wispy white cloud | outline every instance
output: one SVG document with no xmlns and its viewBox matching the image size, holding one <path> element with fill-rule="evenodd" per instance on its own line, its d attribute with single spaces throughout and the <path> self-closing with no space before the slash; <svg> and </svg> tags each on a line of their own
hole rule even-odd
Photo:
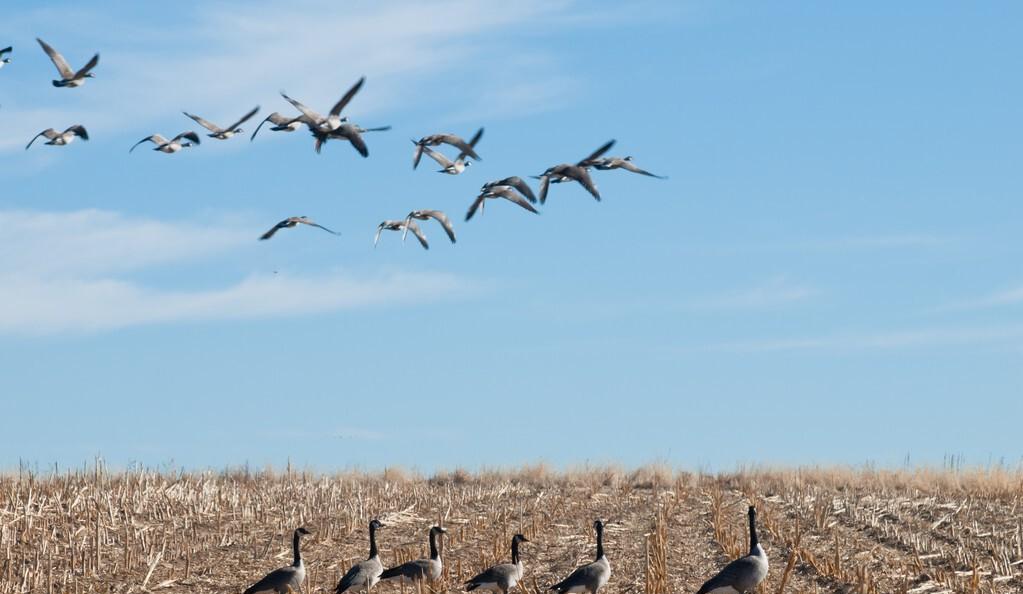
<svg viewBox="0 0 1023 594">
<path fill-rule="evenodd" d="M 466 291 L 469 284 L 453 275 L 397 272 L 364 277 L 340 270 L 316 275 L 267 274 L 243 276 L 222 286 L 171 290 L 147 286 L 125 275 L 191 259 L 208 259 L 256 241 L 250 229 L 241 225 L 158 221 L 103 211 L 91 210 L 65 213 L 25 212 L 0 212 L 0 224 L 7 234 L 0 256 L 0 334 L 45 334 L 101 331 L 143 324 L 306 315 L 340 310 L 429 301 Z"/>
<path fill-rule="evenodd" d="M 282 87 L 322 112 L 360 75 L 369 75 L 369 82 L 348 111 L 364 125 L 427 91 L 451 111 L 443 117 L 466 118 L 470 110 L 489 117 L 553 108 L 562 103 L 560 95 L 578 89 L 570 73 L 558 67 L 558 57 L 531 49 L 527 60 L 502 60 L 498 70 L 486 56 L 522 56 L 522 41 L 514 33 L 545 23 L 570 24 L 568 17 L 579 12 L 572 2 L 528 0 L 513 3 L 475 0 L 440 0 L 433 2 L 348 3 L 300 0 L 286 4 L 265 1 L 208 5 L 199 2 L 191 12 L 175 8 L 168 25 L 157 26 L 152 15 L 128 10 L 119 24 L 120 35 L 89 41 L 103 54 L 96 78 L 78 91 L 56 95 L 41 78 L 4 101 L 11 128 L 0 142 L 0 149 L 20 148 L 38 129 L 81 123 L 107 134 L 131 130 L 141 138 L 162 125 L 169 134 L 193 125 L 179 113 L 184 108 L 215 121 L 228 122 L 256 103 L 263 103 L 264 111 L 290 109 L 276 94 Z M 53 16 L 45 8 L 19 16 L 28 29 L 39 26 L 33 21 Z M 74 54 L 88 58 L 80 32 L 56 32 L 75 39 Z M 91 11 L 78 7 L 80 20 L 97 21 L 102 9 Z M 32 68 L 46 68 L 41 52 L 31 58 Z M 39 48 L 20 46 L 19 58 Z M 503 94 L 486 90 L 507 89 Z"/>
<path fill-rule="evenodd" d="M 804 337 L 753 339 L 720 343 L 699 347 L 698 350 L 755 353 L 818 350 L 891 350 L 1015 342 L 1023 340 L 1023 325 L 997 326 L 954 326 L 917 329 L 837 334 Z"/>
<path fill-rule="evenodd" d="M 820 290 L 805 284 L 795 284 L 782 277 L 777 277 L 759 285 L 740 290 L 727 292 L 695 300 L 682 304 L 685 309 L 706 310 L 730 310 L 774 308 L 806 301 L 820 294 Z"/>
<path fill-rule="evenodd" d="M 993 292 L 976 298 L 963 300 L 936 307 L 931 311 L 938 312 L 966 311 L 1018 305 L 1023 304 L 1023 286 L 1019 286 Z"/>
</svg>

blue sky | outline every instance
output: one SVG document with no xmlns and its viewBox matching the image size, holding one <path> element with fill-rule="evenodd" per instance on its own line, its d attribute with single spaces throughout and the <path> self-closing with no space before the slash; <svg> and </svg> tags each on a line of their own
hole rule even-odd
<svg viewBox="0 0 1023 594">
<path fill-rule="evenodd" d="M 1023 200 L 1019 5 L 942 3 L 864 4 L 689 2 L 489 2 L 450 0 L 436 3 L 182 2 L 171 8 L 125 2 L 99 10 L 71 2 L 12 8 L 0 24 L 0 45 L 14 44 L 13 62 L 0 71 L 0 370 L 4 378 L 0 468 L 28 461 L 72 466 L 99 454 L 111 463 L 178 464 L 192 468 L 293 463 L 321 469 L 399 465 L 422 469 L 511 465 L 541 461 L 556 465 L 665 462 L 685 467 L 730 468 L 736 464 L 939 463 L 950 453 L 973 463 L 1018 462 L 1023 366 Z M 127 149 L 141 137 L 196 128 L 182 109 L 225 124 L 254 106 L 288 113 L 280 88 L 323 112 L 362 74 L 368 81 L 345 112 L 363 126 L 393 125 L 392 131 L 368 135 L 369 159 L 337 141 L 316 156 L 306 132 L 214 141 L 175 155 Z M 580 159 L 609 138 L 619 141 L 612 151 L 670 179 L 655 180 L 620 171 L 593 173 L 605 200 L 598 204 L 576 184 L 555 186 L 539 217 L 502 202 L 466 224 L 463 215 L 481 183 Z M 459 177 L 412 169 L 410 138 L 447 130 L 467 137 L 482 125 L 481 161 Z M 375 224 L 415 208 L 441 208 L 454 219 L 459 243 L 451 246 L 431 223 L 428 253 L 390 233 L 373 249 Z M 45 38 L 77 66 L 100 51 L 96 77 L 77 90 L 52 88 L 53 69 L 33 37 Z M 22 146 L 41 129 L 84 123 L 93 139 L 66 147 Z M 339 238 L 307 228 L 286 230 L 267 243 L 255 240 L 274 221 L 303 214 L 343 233 Z"/>
</svg>

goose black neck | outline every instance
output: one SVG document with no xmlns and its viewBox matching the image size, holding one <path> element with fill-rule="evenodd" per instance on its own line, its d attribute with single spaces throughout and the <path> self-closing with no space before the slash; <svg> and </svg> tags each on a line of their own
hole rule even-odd
<svg viewBox="0 0 1023 594">
<path fill-rule="evenodd" d="M 596 530 L 597 534 L 597 539 L 596 560 L 600 559 L 604 556 L 603 539 L 603 525 L 599 523 Z"/>
<path fill-rule="evenodd" d="M 300 547 L 300 541 L 301 535 L 297 529 L 293 536 L 293 553 L 294 555 L 293 566 L 298 566 L 301 564 Z"/>
<path fill-rule="evenodd" d="M 437 531 L 431 530 L 429 534 L 430 554 L 430 559 L 438 559 L 439 555 L 436 540 Z"/>
<path fill-rule="evenodd" d="M 371 523 L 369 527 L 369 537 L 370 543 L 369 558 L 372 559 L 378 555 L 378 551 L 375 537 L 376 527 L 375 523 Z"/>
<path fill-rule="evenodd" d="M 516 565 L 519 563 L 519 542 L 517 538 L 512 539 L 511 549 L 512 563 Z"/>
<path fill-rule="evenodd" d="M 751 554 L 754 553 L 758 545 L 758 538 L 756 530 L 755 514 L 750 514 L 749 520 L 750 542 L 750 550 Z"/>
</svg>

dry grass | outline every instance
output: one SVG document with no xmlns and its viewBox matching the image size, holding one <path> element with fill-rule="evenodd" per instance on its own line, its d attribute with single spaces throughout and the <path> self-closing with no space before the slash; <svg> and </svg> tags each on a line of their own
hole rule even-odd
<svg viewBox="0 0 1023 594">
<path fill-rule="evenodd" d="M 329 592 L 342 572 L 366 554 L 365 525 L 378 516 L 389 526 L 379 534 L 385 565 L 425 554 L 427 527 L 439 521 L 451 530 L 444 544 L 446 575 L 433 589 L 450 590 L 485 566 L 507 558 L 510 537 L 520 530 L 533 542 L 523 546 L 526 594 L 535 594 L 593 555 L 592 519 L 611 520 L 605 536 L 614 574 L 606 592 L 657 594 L 691 592 L 729 558 L 746 551 L 745 505 L 754 501 L 759 507 L 764 542 L 773 568 L 760 593 L 838 592 L 938 594 L 944 592 L 1010 593 L 1023 591 L 1023 529 L 1020 519 L 1023 474 L 1009 471 L 897 472 L 846 469 L 758 470 L 719 475 L 676 473 L 662 466 L 629 471 L 615 468 L 585 468 L 563 473 L 534 465 L 514 471 L 450 471 L 427 478 L 396 468 L 378 474 L 226 473 L 191 474 L 136 472 L 109 474 L 96 470 L 43 477 L 24 473 L 0 477 L 0 594 L 34 592 L 237 592 L 269 570 L 290 562 L 290 530 L 302 524 L 316 531 L 305 548 L 309 568 L 306 594 Z M 378 592 L 400 593 L 398 585 L 384 585 Z"/>
</svg>

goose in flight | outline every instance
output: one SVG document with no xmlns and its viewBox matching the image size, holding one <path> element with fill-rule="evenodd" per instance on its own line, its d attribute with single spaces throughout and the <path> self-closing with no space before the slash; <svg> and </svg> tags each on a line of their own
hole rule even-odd
<svg viewBox="0 0 1023 594">
<path fill-rule="evenodd" d="M 275 233 L 279 230 L 287 228 L 293 228 L 300 224 L 307 225 L 321 229 L 335 235 L 341 234 L 316 223 L 304 215 L 296 217 L 290 217 L 279 222 L 265 233 L 259 237 L 260 240 L 268 240 L 273 237 Z"/>
<path fill-rule="evenodd" d="M 599 192 L 588 172 L 588 163 L 592 162 L 599 158 L 614 145 L 616 141 L 612 139 L 582 160 L 575 164 L 561 164 L 549 168 L 542 174 L 536 177 L 540 180 L 539 199 L 541 205 L 545 202 L 550 183 L 559 183 L 567 181 L 578 181 L 597 201 L 601 199 Z"/>
<path fill-rule="evenodd" d="M 466 222 L 470 220 L 479 209 L 482 212 L 486 199 L 504 198 L 535 214 L 539 214 L 535 207 L 525 198 L 517 193 L 512 186 L 495 186 L 481 192 L 470 206 L 465 217 Z"/>
<path fill-rule="evenodd" d="M 633 156 L 627 156 L 623 158 L 615 157 L 599 158 L 585 162 L 585 166 L 592 167 L 599 170 L 603 170 L 622 169 L 643 175 L 660 179 L 667 179 L 666 176 L 657 175 L 642 169 L 635 165 L 632 160 Z"/>
<path fill-rule="evenodd" d="M 453 162 L 441 153 L 425 145 L 420 147 L 423 152 L 438 163 L 443 168 L 437 172 L 453 175 L 457 175 L 463 172 L 472 162 L 465 159 L 470 156 L 467 151 L 463 150 Z M 473 149 L 482 136 L 484 129 L 480 128 L 467 145 L 469 149 Z"/>
<path fill-rule="evenodd" d="M 347 117 L 341 117 L 340 113 L 360 89 L 365 81 L 365 77 L 362 77 L 353 85 L 331 109 L 326 117 L 312 110 L 300 102 L 290 97 L 283 91 L 280 92 L 283 97 L 304 115 L 308 118 L 310 129 L 328 132 L 335 130 L 341 126 L 341 124 L 347 121 Z"/>
<path fill-rule="evenodd" d="M 527 182 L 518 176 L 513 176 L 499 180 L 488 182 L 481 187 L 481 192 L 485 192 L 492 188 L 500 186 L 509 186 L 514 188 L 519 191 L 522 195 L 532 203 L 536 203 L 537 199 Z"/>
<path fill-rule="evenodd" d="M 25 151 L 41 136 L 49 139 L 44 144 L 56 146 L 64 146 L 69 144 L 73 141 L 75 137 L 79 137 L 88 142 L 89 137 L 86 129 L 81 125 L 74 125 L 61 132 L 59 132 L 52 128 L 47 128 L 38 134 L 25 146 Z"/>
<path fill-rule="evenodd" d="M 129 154 L 138 146 L 143 143 L 148 141 L 156 145 L 153 149 L 162 152 L 170 154 L 175 153 L 185 148 L 200 144 L 200 139 L 197 133 L 193 131 L 187 131 L 181 133 L 169 140 L 158 134 L 154 134 L 141 140 L 131 147 Z M 182 138 L 190 141 L 192 142 L 182 142 Z"/>
<path fill-rule="evenodd" d="M 251 136 L 250 141 L 254 139 L 256 135 L 265 123 L 269 121 L 272 125 L 269 129 L 272 131 L 278 131 L 291 132 L 296 130 L 304 123 L 308 124 L 308 119 L 305 115 L 301 115 L 294 117 L 285 116 L 277 112 L 273 112 L 259 124 Z"/>
<path fill-rule="evenodd" d="M 597 594 L 598 590 L 608 582 L 611 574 L 611 568 L 603 548 L 603 536 L 604 524 L 598 519 L 594 523 L 597 539 L 596 559 L 591 563 L 578 567 L 564 580 L 548 588 L 560 594 Z"/>
<path fill-rule="evenodd" d="M 302 536 L 312 534 L 306 528 L 300 527 L 293 532 L 293 562 L 290 566 L 286 566 L 275 570 L 270 573 L 244 591 L 244 594 L 267 594 L 271 593 L 280 594 L 292 594 L 292 592 L 302 592 L 302 584 L 305 578 L 306 571 L 305 566 L 300 554 L 300 541 Z"/>
<path fill-rule="evenodd" d="M 466 591 L 485 590 L 498 594 L 507 594 L 522 579 L 524 568 L 519 555 L 519 544 L 525 542 L 531 542 L 521 534 L 514 534 L 511 543 L 511 563 L 494 565 L 465 583 Z"/>
<path fill-rule="evenodd" d="M 35 38 L 53 63 L 62 79 L 52 81 L 53 86 L 74 88 L 83 85 L 86 78 L 92 78 L 95 76 L 90 71 L 98 64 L 99 58 L 98 53 L 83 67 L 77 72 L 73 71 L 63 56 L 48 44 L 39 38 Z"/>
<path fill-rule="evenodd" d="M 211 132 L 207 136 L 215 139 L 224 140 L 231 138 L 233 135 L 242 133 L 243 131 L 240 126 L 255 115 L 259 110 L 259 106 L 257 106 L 242 117 L 236 122 L 226 128 L 221 128 L 199 116 L 183 112 L 188 117 Z"/>
<path fill-rule="evenodd" d="M 404 243 L 409 229 L 408 223 L 412 222 L 412 219 L 426 221 L 432 218 L 439 222 L 452 243 L 456 242 L 455 232 L 449 219 L 443 211 L 435 210 L 414 210 L 408 214 L 405 220 L 406 225 L 402 237 Z"/>
<path fill-rule="evenodd" d="M 2 68 L 7 64 L 11 63 L 11 59 L 9 56 L 13 50 L 12 46 L 5 47 L 7 48 L 0 49 L 0 68 Z"/>
<path fill-rule="evenodd" d="M 750 538 L 750 549 L 748 554 L 727 564 L 719 573 L 703 584 L 697 594 L 744 594 L 752 591 L 766 578 L 769 568 L 767 555 L 759 543 L 756 530 L 756 510 L 754 506 L 750 506 L 748 511 Z"/>
<path fill-rule="evenodd" d="M 384 230 L 395 231 L 403 231 L 410 230 L 416 237 L 424 249 L 429 249 L 428 241 L 419 226 L 412 220 L 407 219 L 403 220 L 385 220 L 378 225 L 374 241 L 375 248 Z M 433 538 L 431 535 L 431 543 Z M 382 575 L 382 579 L 386 579 Z"/>
<path fill-rule="evenodd" d="M 436 538 L 447 531 L 443 527 L 435 526 L 430 529 L 429 535 L 430 551 L 430 558 L 413 560 L 386 570 L 381 575 L 382 580 L 397 578 L 401 578 L 402 582 L 407 580 L 413 582 L 425 579 L 434 581 L 440 578 L 443 566 L 441 556 L 437 547 Z"/>
<path fill-rule="evenodd" d="M 350 590 L 364 590 L 368 593 L 379 580 L 384 567 L 380 560 L 376 542 L 376 530 L 386 526 L 374 518 L 369 525 L 369 540 L 370 544 L 369 555 L 366 560 L 352 566 L 338 583 L 335 589 L 335 594 L 343 594 Z"/>
<path fill-rule="evenodd" d="M 438 146 L 442 144 L 448 144 L 459 149 L 460 151 L 476 160 L 482 160 L 475 151 L 473 146 L 460 137 L 456 135 L 448 133 L 443 133 L 425 136 L 415 142 L 415 146 L 413 162 L 413 169 L 416 169 L 426 146 Z M 482 129 L 477 134 L 482 135 Z"/>
<path fill-rule="evenodd" d="M 317 153 L 320 153 L 323 145 L 330 139 L 347 139 L 362 157 L 368 157 L 369 153 L 367 145 L 361 135 L 367 132 L 386 131 L 391 129 L 391 125 L 371 128 L 363 128 L 357 124 L 353 124 L 345 122 L 341 124 L 335 129 L 325 132 L 319 129 L 312 129 L 312 133 L 315 139 L 314 148 Z"/>
</svg>

